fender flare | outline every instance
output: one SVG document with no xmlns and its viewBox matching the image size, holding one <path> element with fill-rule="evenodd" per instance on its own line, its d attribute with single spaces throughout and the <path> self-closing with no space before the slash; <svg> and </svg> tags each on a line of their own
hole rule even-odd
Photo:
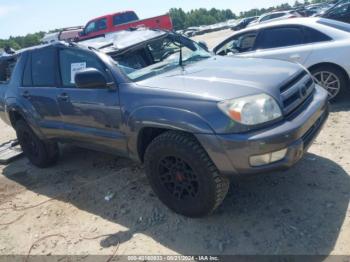
<svg viewBox="0 0 350 262">
<path fill-rule="evenodd" d="M 214 131 L 205 119 L 193 112 L 183 109 L 161 106 L 148 106 L 146 107 L 138 108 L 131 113 L 127 120 L 127 126 L 129 132 L 127 144 L 130 156 L 131 157 L 140 160 L 138 154 L 139 132 L 144 128 L 155 128 L 173 130 L 181 131 L 196 134 L 213 134 Z"/>
<path fill-rule="evenodd" d="M 11 113 L 15 112 L 16 113 L 21 116 L 22 120 L 23 118 L 31 128 L 36 135 L 41 139 L 45 139 L 45 137 L 40 130 L 39 126 L 37 122 L 34 117 L 30 114 L 26 114 L 25 110 L 17 103 L 17 99 L 15 98 L 7 98 L 5 104 L 5 110 L 6 116 L 8 119 L 8 121 L 15 130 L 14 122 L 13 124 L 13 119 L 11 119 Z"/>
</svg>

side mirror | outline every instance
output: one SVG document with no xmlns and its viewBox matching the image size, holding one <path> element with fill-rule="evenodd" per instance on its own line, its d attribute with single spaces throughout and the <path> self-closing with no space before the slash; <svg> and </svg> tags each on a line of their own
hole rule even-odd
<svg viewBox="0 0 350 262">
<path fill-rule="evenodd" d="M 203 41 L 199 41 L 198 44 L 198 45 L 207 51 L 209 51 L 209 49 L 207 43 Z"/>
<path fill-rule="evenodd" d="M 98 70 L 94 68 L 87 68 L 83 70 L 76 73 L 75 78 L 75 84 L 77 88 L 88 89 L 103 88 L 107 88 L 107 80 L 103 73 Z"/>
</svg>

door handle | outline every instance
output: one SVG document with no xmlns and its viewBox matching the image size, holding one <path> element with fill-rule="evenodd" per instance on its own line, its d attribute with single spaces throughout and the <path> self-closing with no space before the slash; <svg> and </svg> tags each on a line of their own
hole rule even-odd
<svg viewBox="0 0 350 262">
<path fill-rule="evenodd" d="M 69 95 L 68 97 L 67 93 L 63 93 L 59 95 L 56 97 L 60 100 L 64 101 L 68 101 L 69 99 Z"/>
<path fill-rule="evenodd" d="M 31 97 L 29 91 L 26 91 L 22 92 L 21 96 L 22 94 L 22 98 L 23 97 L 27 99 L 29 99 Z"/>
<path fill-rule="evenodd" d="M 300 60 L 301 56 L 297 54 L 293 54 L 295 55 L 291 55 L 290 58 L 292 60 Z"/>
</svg>

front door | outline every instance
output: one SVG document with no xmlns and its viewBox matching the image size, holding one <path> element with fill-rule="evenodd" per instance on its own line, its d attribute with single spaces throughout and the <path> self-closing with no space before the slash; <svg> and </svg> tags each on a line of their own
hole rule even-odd
<svg viewBox="0 0 350 262">
<path fill-rule="evenodd" d="M 91 148 L 122 154 L 126 154 L 126 143 L 124 135 L 120 130 L 121 122 L 121 114 L 118 90 L 105 87 L 89 89 L 83 89 L 75 87 L 74 79 L 75 73 L 81 69 L 86 68 L 95 68 L 102 72 L 111 80 L 111 76 L 109 76 L 104 65 L 93 52 L 79 50 L 65 49 L 61 49 L 59 53 L 61 80 L 61 84 L 59 91 L 58 102 L 63 120 L 63 127 L 65 134 L 65 139 L 77 142 Z"/>
</svg>

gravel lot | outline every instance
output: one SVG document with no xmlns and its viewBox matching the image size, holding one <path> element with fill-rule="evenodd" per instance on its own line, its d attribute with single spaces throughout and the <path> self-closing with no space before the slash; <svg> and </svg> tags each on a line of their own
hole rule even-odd
<svg viewBox="0 0 350 262">
<path fill-rule="evenodd" d="M 350 97 L 345 97 L 336 104 L 332 105 L 332 111 L 325 128 L 302 161 L 289 171 L 244 178 L 234 178 L 227 198 L 215 214 L 203 219 L 193 220 L 176 215 L 163 206 L 153 194 L 147 181 L 142 167 L 126 159 L 118 158 L 100 153 L 67 146 L 62 148 L 62 156 L 55 167 L 41 170 L 30 165 L 27 159 L 22 158 L 6 166 L 0 166 L 0 254 L 48 254 L 75 255 L 96 254 L 203 254 L 336 254 L 350 255 L 350 211 L 349 206 L 350 190 Z M 221 31 L 196 38 L 206 40 L 211 47 L 231 31 Z M 0 121 L 0 144 L 15 136 L 13 130 Z M 111 196 L 111 201 L 104 200 L 107 195 Z"/>
</svg>

